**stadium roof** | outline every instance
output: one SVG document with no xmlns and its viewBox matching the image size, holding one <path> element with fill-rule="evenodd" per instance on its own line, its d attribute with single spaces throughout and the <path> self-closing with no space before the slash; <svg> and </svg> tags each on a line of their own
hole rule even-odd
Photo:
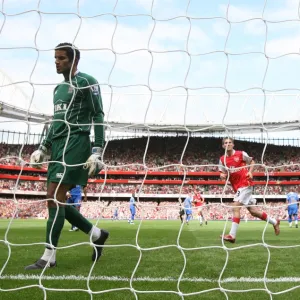
<svg viewBox="0 0 300 300">
<path fill-rule="evenodd" d="M 241 123 L 232 124 L 228 123 L 223 125 L 224 124 L 203 124 L 191 125 L 167 124 L 162 125 L 154 124 L 121 123 L 107 122 L 112 131 L 141 131 L 145 132 L 149 131 L 166 132 L 186 132 L 188 131 L 194 133 L 226 133 L 230 132 L 241 133 L 260 133 L 265 131 L 272 132 L 277 132 L 299 130 L 300 128 L 300 121 L 291 121 L 287 122 L 278 122 L 256 123 L 249 124 Z"/>
<path fill-rule="evenodd" d="M 21 108 L 8 104 L 4 102 L 0 102 L 0 116 L 3 117 L 17 120 L 28 121 L 38 123 L 43 123 L 47 122 L 52 119 L 52 116 L 35 112 L 25 110 L 25 109 Z"/>
<path fill-rule="evenodd" d="M 242 123 L 210 124 L 200 124 L 194 125 L 164 124 L 129 123 L 115 122 L 108 122 L 107 125 L 111 131 L 137 132 L 135 131 L 144 132 L 152 131 L 163 132 L 167 132 L 171 133 L 178 132 L 206 133 L 258 133 L 266 131 L 271 132 L 279 132 L 296 130 L 300 129 L 300 120 L 295 120 L 293 121 L 282 122 L 250 123 Z M 4 102 L 0 102 L 0 117 L 3 117 L 16 120 L 28 121 L 41 124 L 50 122 L 53 116 L 45 114 L 30 111 L 8 104 Z"/>
</svg>

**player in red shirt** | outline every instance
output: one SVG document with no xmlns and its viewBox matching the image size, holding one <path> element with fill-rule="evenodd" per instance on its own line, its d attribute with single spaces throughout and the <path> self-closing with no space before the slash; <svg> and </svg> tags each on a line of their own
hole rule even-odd
<svg viewBox="0 0 300 300">
<path fill-rule="evenodd" d="M 243 151 L 234 150 L 234 140 L 231 138 L 224 138 L 222 142 L 222 146 L 227 153 L 221 157 L 219 163 L 220 178 L 225 181 L 229 175 L 229 180 L 235 193 L 236 193 L 233 200 L 233 214 L 231 230 L 229 234 L 219 236 L 229 242 L 234 243 L 236 238 L 236 234 L 240 221 L 240 210 L 242 205 L 245 205 L 251 215 L 266 221 L 273 225 L 276 236 L 279 235 L 280 231 L 279 224 L 280 226 L 280 221 L 270 217 L 264 212 L 260 212 L 256 206 L 255 208 L 256 200 L 252 195 L 253 189 L 252 174 L 255 162 L 252 157 L 249 157 L 247 153 Z"/>
<path fill-rule="evenodd" d="M 198 218 L 200 223 L 200 226 L 202 226 L 204 220 L 206 225 L 207 225 L 207 220 L 205 220 L 202 210 L 203 207 L 205 203 L 205 201 L 203 197 L 200 193 L 195 190 L 193 198 L 193 203 L 194 205 L 197 209 Z"/>
</svg>

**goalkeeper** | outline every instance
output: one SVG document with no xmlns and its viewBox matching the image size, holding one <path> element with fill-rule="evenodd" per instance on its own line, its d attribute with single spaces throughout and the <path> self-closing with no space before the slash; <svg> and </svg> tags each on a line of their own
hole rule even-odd
<svg viewBox="0 0 300 300">
<path fill-rule="evenodd" d="M 55 63 L 57 73 L 64 75 L 64 81 L 56 86 L 54 90 L 54 116 L 48 134 L 37 150 L 31 154 L 31 165 L 36 168 L 41 166 L 47 153 L 51 152 L 51 161 L 48 166 L 47 187 L 48 211 L 49 215 L 46 228 L 46 247 L 44 253 L 34 264 L 27 266 L 25 270 L 33 270 L 56 266 L 56 250 L 65 219 L 88 235 L 93 243 L 92 261 L 97 261 L 101 255 L 104 244 L 110 233 L 94 226 L 71 205 L 65 205 L 67 191 L 76 185 L 87 186 L 88 176 L 96 175 L 103 167 L 102 158 L 102 151 L 104 144 L 104 133 L 102 100 L 98 82 L 91 76 L 77 70 L 80 54 L 79 50 L 69 43 L 61 43 L 55 49 Z M 89 136 L 92 122 L 94 123 L 95 143 L 92 149 Z"/>
</svg>

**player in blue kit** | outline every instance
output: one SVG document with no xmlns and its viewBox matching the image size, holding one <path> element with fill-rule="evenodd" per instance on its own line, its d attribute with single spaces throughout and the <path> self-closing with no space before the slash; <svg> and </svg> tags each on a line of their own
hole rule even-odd
<svg viewBox="0 0 300 300">
<path fill-rule="evenodd" d="M 130 216 L 130 217 L 128 221 L 130 224 L 134 224 L 134 220 L 136 212 L 136 209 L 137 207 L 135 203 L 135 197 L 134 199 L 135 194 L 133 192 L 129 202 Z"/>
<path fill-rule="evenodd" d="M 185 199 L 183 204 L 184 206 L 184 208 L 186 216 L 186 224 L 189 225 L 189 222 L 192 216 L 192 205 L 193 199 L 192 195 L 189 194 Z"/>
<path fill-rule="evenodd" d="M 67 193 L 67 203 L 69 204 L 73 204 L 74 208 L 76 208 L 76 210 L 80 211 L 82 199 L 82 190 L 80 185 L 77 185 L 68 192 Z M 78 231 L 79 229 L 75 226 L 72 224 L 70 225 L 72 225 L 70 230 L 68 231 Z"/>
<path fill-rule="evenodd" d="M 117 206 L 114 210 L 113 214 L 112 221 L 117 220 L 119 220 L 118 213 L 118 208 Z"/>
<path fill-rule="evenodd" d="M 291 229 L 292 225 L 292 217 L 294 217 L 295 225 L 296 228 L 298 228 L 298 214 L 299 198 L 298 194 L 295 192 L 289 192 L 287 195 L 286 200 L 287 205 L 288 203 L 287 211 L 288 209 L 288 220 L 289 226 Z"/>
</svg>

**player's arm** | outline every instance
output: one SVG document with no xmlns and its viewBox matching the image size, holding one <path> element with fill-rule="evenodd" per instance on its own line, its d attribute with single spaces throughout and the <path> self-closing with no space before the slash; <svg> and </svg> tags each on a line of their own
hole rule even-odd
<svg viewBox="0 0 300 300">
<path fill-rule="evenodd" d="M 88 91 L 87 89 L 87 94 L 89 106 L 91 112 L 94 129 L 94 133 L 95 139 L 94 146 L 92 149 L 92 154 L 87 161 L 85 167 L 90 170 L 88 171 L 89 176 L 96 175 L 103 169 L 104 165 L 102 161 L 102 154 L 105 140 L 104 127 L 104 115 L 101 95 L 100 88 L 98 82 L 94 78 L 90 77 Z"/>
<path fill-rule="evenodd" d="M 43 141 L 40 145 L 37 150 L 36 150 L 31 154 L 30 161 L 30 165 L 35 168 L 41 168 L 42 166 L 42 164 L 41 164 L 44 160 L 46 155 L 47 155 L 48 150 L 50 149 L 52 145 L 53 129 L 53 122 L 50 127 L 46 136 Z"/>
<path fill-rule="evenodd" d="M 249 165 L 249 170 L 247 174 L 248 178 L 251 178 L 252 180 L 253 176 L 253 172 L 255 163 L 256 162 L 252 159 Z"/>
<path fill-rule="evenodd" d="M 243 159 L 249 167 L 247 174 L 247 177 L 251 179 L 253 178 L 253 173 L 255 162 L 253 158 L 249 156 L 246 152 L 243 151 Z"/>
<path fill-rule="evenodd" d="M 53 131 L 53 121 L 52 124 L 51 124 L 47 134 L 42 143 L 40 144 L 43 146 L 47 148 L 48 149 L 50 149 L 52 145 Z"/>
<path fill-rule="evenodd" d="M 222 180 L 226 180 L 228 175 L 228 173 L 221 160 L 220 158 L 218 167 L 220 174 L 220 179 Z"/>
<path fill-rule="evenodd" d="M 105 140 L 104 127 L 103 122 L 104 124 L 104 115 L 103 106 L 100 88 L 98 82 L 93 78 L 91 78 L 89 82 L 91 86 L 89 89 L 89 95 L 90 109 L 91 109 L 94 126 L 95 140 L 94 147 L 99 147 L 103 148 L 104 146 Z"/>
<path fill-rule="evenodd" d="M 87 202 L 87 186 L 85 186 L 83 187 L 84 201 Z"/>
<path fill-rule="evenodd" d="M 52 122 L 49 129 L 47 134 L 46 136 L 42 142 L 40 147 L 42 146 L 46 148 L 46 150 L 49 150 L 50 149 L 52 145 L 52 141 L 54 133 L 54 122 Z M 53 91 L 53 97 L 56 90 L 56 87 Z"/>
<path fill-rule="evenodd" d="M 204 199 L 203 195 L 201 195 L 201 202 L 204 203 L 205 203 L 205 197 Z"/>
<path fill-rule="evenodd" d="M 41 163 L 43 162 L 50 148 L 51 150 L 53 136 L 54 134 L 54 122 L 52 122 L 46 136 L 40 145 L 38 149 L 31 154 L 30 161 L 30 165 L 33 167 L 37 168 L 41 168 L 42 167 Z M 53 92 L 53 94 L 55 93 L 56 89 L 56 87 Z"/>
</svg>

